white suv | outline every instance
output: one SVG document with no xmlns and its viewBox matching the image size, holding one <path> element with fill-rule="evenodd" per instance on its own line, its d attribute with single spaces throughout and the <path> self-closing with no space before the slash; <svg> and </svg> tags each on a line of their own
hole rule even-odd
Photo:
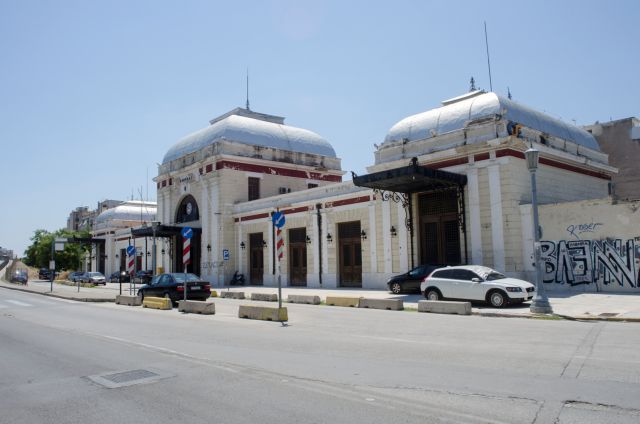
<svg viewBox="0 0 640 424">
<path fill-rule="evenodd" d="M 506 277 L 500 273 L 488 267 L 470 265 L 441 268 L 433 272 L 422 281 L 420 288 L 426 299 L 431 300 L 440 300 L 445 298 L 475 301 L 485 301 L 494 307 L 499 308 L 511 303 L 519 303 L 533 299 L 535 287 L 527 281 Z"/>
</svg>

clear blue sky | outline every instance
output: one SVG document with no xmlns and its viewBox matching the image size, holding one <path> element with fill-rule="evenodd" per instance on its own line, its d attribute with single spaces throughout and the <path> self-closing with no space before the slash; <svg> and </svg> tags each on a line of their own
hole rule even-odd
<svg viewBox="0 0 640 424">
<path fill-rule="evenodd" d="M 579 125 L 639 115 L 640 83 L 640 1 L 486 1 L 482 2 L 434 1 L 135 1 L 64 1 L 0 0 L 0 182 L 0 246 L 12 248 L 21 256 L 36 228 L 55 230 L 65 226 L 68 213 L 77 206 L 95 207 L 99 199 L 128 199 L 142 187 L 154 201 L 156 164 L 179 138 L 208 125 L 208 120 L 245 103 L 245 71 L 249 69 L 251 109 L 287 117 L 285 123 L 314 131 L 332 142 L 345 170 L 361 173 L 373 162 L 373 143 L 380 143 L 391 126 L 404 117 L 439 106 L 440 101 L 467 92 L 471 75 L 479 87 L 489 90 L 483 23 L 488 26 L 494 92 L 505 95 L 509 86 L 515 100 Z"/>
</svg>

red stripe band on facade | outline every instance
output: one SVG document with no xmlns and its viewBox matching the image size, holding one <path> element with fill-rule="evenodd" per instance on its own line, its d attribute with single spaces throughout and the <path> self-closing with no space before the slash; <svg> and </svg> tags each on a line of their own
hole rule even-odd
<svg viewBox="0 0 640 424">
<path fill-rule="evenodd" d="M 281 211 L 285 214 L 292 214 L 302 212 L 306 212 L 311 208 L 308 206 L 303 206 L 305 207 L 300 207 L 283 210 Z"/>
<path fill-rule="evenodd" d="M 340 200 L 331 202 L 327 202 L 325 203 L 325 207 L 329 208 L 330 207 L 335 207 L 354 204 L 358 203 L 367 202 L 371 200 L 370 196 L 368 195 L 366 196 L 362 196 L 354 198 Z"/>
<path fill-rule="evenodd" d="M 260 173 L 283 176 L 316 180 L 335 182 L 342 182 L 342 176 L 323 174 L 314 172 L 270 166 L 267 166 L 224 160 L 216 162 L 216 170 L 227 169 L 250 172 Z"/>
<path fill-rule="evenodd" d="M 573 172 L 606 180 L 611 180 L 611 176 L 603 172 L 595 171 L 582 168 L 572 165 L 546 158 L 541 157 L 538 163 Z M 525 156 L 523 152 L 511 149 L 504 149 L 496 151 L 496 157 L 516 157 L 524 160 Z"/>
<path fill-rule="evenodd" d="M 490 154 L 488 153 L 480 153 L 482 154 L 478 154 L 474 155 L 474 161 L 478 162 L 479 161 L 486 160 L 490 159 Z"/>
<path fill-rule="evenodd" d="M 427 164 L 428 167 L 438 169 L 453 166 L 467 164 L 468 162 L 468 157 L 464 156 L 466 157 L 457 158 L 439 162 Z"/>
<path fill-rule="evenodd" d="M 257 219 L 267 218 L 269 217 L 269 213 L 260 213 L 262 214 L 258 214 L 246 216 L 244 217 L 240 217 L 239 220 L 243 222 Z"/>
</svg>

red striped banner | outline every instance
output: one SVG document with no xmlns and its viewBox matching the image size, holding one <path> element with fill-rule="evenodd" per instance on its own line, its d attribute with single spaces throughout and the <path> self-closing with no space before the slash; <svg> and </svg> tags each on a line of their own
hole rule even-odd
<svg viewBox="0 0 640 424">
<path fill-rule="evenodd" d="M 187 238 L 183 238 L 183 265 L 186 267 L 191 262 L 190 259 L 190 248 L 191 240 Z"/>
<path fill-rule="evenodd" d="M 134 273 L 134 267 L 135 259 L 135 255 L 129 255 L 127 259 L 127 270 L 130 275 L 133 275 Z"/>
<path fill-rule="evenodd" d="M 282 232 L 280 228 L 276 228 L 276 238 L 277 256 L 279 261 L 283 258 L 284 250 L 284 242 L 282 236 Z"/>
</svg>

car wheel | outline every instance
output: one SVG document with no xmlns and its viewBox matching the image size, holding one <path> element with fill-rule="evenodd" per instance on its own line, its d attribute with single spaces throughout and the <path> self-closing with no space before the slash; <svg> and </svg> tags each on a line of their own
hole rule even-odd
<svg viewBox="0 0 640 424">
<path fill-rule="evenodd" d="M 144 292 L 141 290 L 139 290 L 137 294 L 141 299 L 141 301 L 144 300 Z"/>
<path fill-rule="evenodd" d="M 507 301 L 506 297 L 502 292 L 498 291 L 494 291 L 489 293 L 489 302 L 492 306 L 496 308 L 500 308 L 504 307 L 507 303 Z"/>
<path fill-rule="evenodd" d="M 400 294 L 402 291 L 402 287 L 400 283 L 396 282 L 394 283 L 392 283 L 390 287 L 391 292 L 395 294 Z"/>
<path fill-rule="evenodd" d="M 165 292 L 164 294 L 164 298 L 170 300 L 172 306 L 176 306 L 177 304 L 177 302 L 174 302 L 171 298 L 168 292 Z"/>
<path fill-rule="evenodd" d="M 428 289 L 425 293 L 425 297 L 427 300 L 434 301 L 438 301 L 442 299 L 442 296 L 438 289 Z"/>
</svg>

